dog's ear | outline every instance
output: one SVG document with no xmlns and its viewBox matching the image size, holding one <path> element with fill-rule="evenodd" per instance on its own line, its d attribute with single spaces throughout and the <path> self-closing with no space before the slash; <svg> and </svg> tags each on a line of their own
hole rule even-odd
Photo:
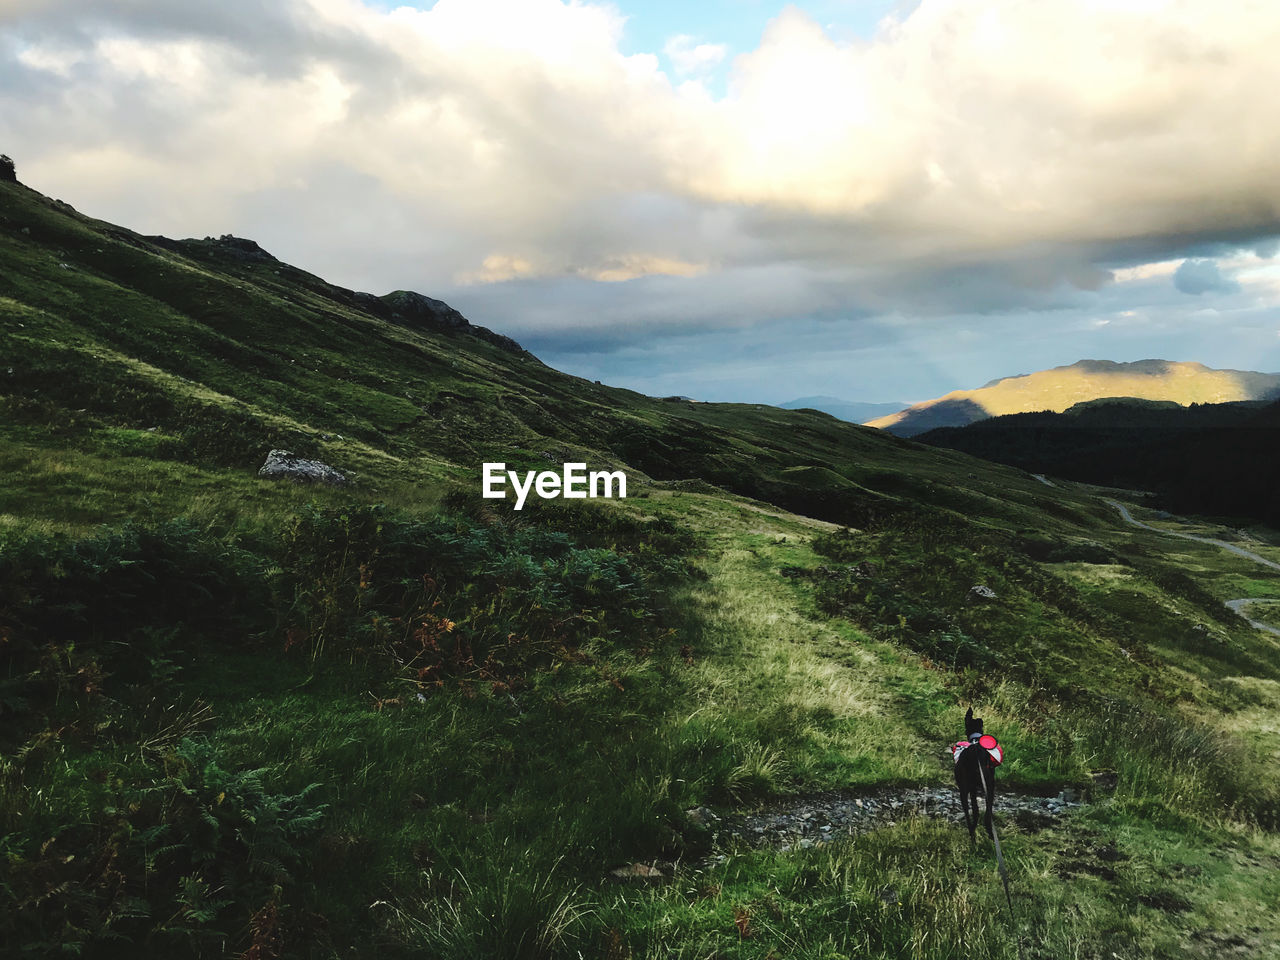
<svg viewBox="0 0 1280 960">
<path fill-rule="evenodd" d="M 973 719 L 973 714 L 972 707 L 970 707 L 966 710 L 965 719 L 966 725 L 970 723 Z"/>
</svg>

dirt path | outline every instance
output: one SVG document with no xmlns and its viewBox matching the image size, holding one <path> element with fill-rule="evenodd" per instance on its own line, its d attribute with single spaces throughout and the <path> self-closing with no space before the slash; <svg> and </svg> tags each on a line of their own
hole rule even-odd
<svg viewBox="0 0 1280 960">
<path fill-rule="evenodd" d="M 1217 546 L 1237 555 L 1280 572 L 1280 563 L 1276 562 L 1224 540 L 1206 537 L 1154 527 L 1135 519 L 1125 505 L 1116 500 L 1104 498 L 1104 501 L 1118 510 L 1123 520 L 1131 525 L 1150 531 L 1180 538 Z M 1241 598 L 1224 601 L 1225 605 L 1256 628 L 1280 637 L 1280 629 L 1260 621 L 1249 618 L 1245 611 L 1251 604 L 1280 603 L 1280 600 L 1273 600 L 1254 598 Z"/>
</svg>

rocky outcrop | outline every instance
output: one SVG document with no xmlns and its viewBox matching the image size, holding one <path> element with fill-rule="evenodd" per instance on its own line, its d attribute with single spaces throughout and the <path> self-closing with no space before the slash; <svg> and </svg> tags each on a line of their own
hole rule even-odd
<svg viewBox="0 0 1280 960">
<path fill-rule="evenodd" d="M 398 290 L 377 299 L 382 309 L 370 309 L 369 294 L 355 294 L 359 302 L 372 312 L 385 316 L 392 321 L 412 328 L 434 330 L 449 333 L 466 333 L 491 344 L 506 352 L 526 357 L 532 357 L 513 339 L 484 327 L 471 324 L 461 313 L 444 302 L 412 291 Z"/>
<path fill-rule="evenodd" d="M 483 326 L 470 325 L 469 331 L 472 335 L 493 345 L 506 352 L 520 355 L 532 359 L 533 355 L 528 353 L 519 343 L 512 338 L 495 332 Z"/>
<path fill-rule="evenodd" d="M 235 237 L 228 234 L 217 238 L 207 237 L 204 242 L 213 244 L 224 255 L 243 262 L 278 262 L 276 258 L 260 247 L 258 243 L 252 239 Z"/>
<path fill-rule="evenodd" d="M 342 485 L 348 482 L 347 477 L 340 471 L 320 461 L 302 458 L 286 450 L 272 449 L 258 473 L 259 477 L 278 478 L 287 478 L 299 483 L 323 483 L 333 485 Z"/>
<path fill-rule="evenodd" d="M 16 173 L 16 168 L 13 160 L 6 155 L 0 155 L 0 182 L 17 182 Z"/>
<path fill-rule="evenodd" d="M 216 238 L 211 236 L 200 239 L 173 240 L 160 236 L 146 237 L 151 243 L 196 259 L 211 259 L 249 264 L 256 263 L 281 263 L 278 259 L 260 247 L 256 241 L 227 234 Z"/>
<path fill-rule="evenodd" d="M 470 327 L 469 321 L 459 312 L 442 301 L 412 291 L 398 290 L 384 296 L 380 299 L 391 309 L 391 319 L 408 326 L 450 331 L 462 331 Z"/>
</svg>

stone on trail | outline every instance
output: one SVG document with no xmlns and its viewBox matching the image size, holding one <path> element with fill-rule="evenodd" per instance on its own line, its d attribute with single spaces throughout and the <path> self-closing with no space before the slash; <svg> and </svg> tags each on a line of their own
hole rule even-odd
<svg viewBox="0 0 1280 960">
<path fill-rule="evenodd" d="M 709 828 L 713 826 L 718 822 L 720 818 L 708 808 L 704 806 L 698 806 L 685 811 L 686 816 L 691 824 L 698 827 L 704 827 Z"/>
</svg>

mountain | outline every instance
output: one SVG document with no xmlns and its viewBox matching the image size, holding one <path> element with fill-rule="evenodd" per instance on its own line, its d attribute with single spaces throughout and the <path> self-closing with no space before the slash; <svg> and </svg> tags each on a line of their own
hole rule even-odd
<svg viewBox="0 0 1280 960">
<path fill-rule="evenodd" d="M 1060 413 L 1044 412 L 996 416 L 962 427 L 939 428 L 916 436 L 918 441 L 970 454 L 1037 473 L 1091 483 L 1154 491 L 1162 508 L 1179 512 L 1231 516 L 1280 527 L 1280 494 L 1273 480 L 1280 467 L 1280 402 L 1249 401 L 1183 406 L 1175 402 L 1111 398 L 1077 404 Z"/>
<path fill-rule="evenodd" d="M 425 293 L 350 291 L 283 262 L 244 237 L 168 240 L 102 222 L 0 176 L 0 941 L 11 956 L 370 957 L 951 956 L 1001 910 L 989 858 L 957 824 L 948 752 L 971 705 L 1005 746 L 996 811 L 1023 909 L 1042 956 L 1189 956 L 1214 943 L 1266 945 L 1280 939 L 1274 901 L 1280 807 L 1278 666 L 1272 637 L 1222 604 L 1229 598 L 1280 598 L 1280 579 L 1243 557 L 1127 525 L 1095 492 L 803 410 L 649 397 L 563 374 Z M 513 502 L 481 497 L 481 464 L 500 461 L 524 474 L 576 462 L 627 473 L 627 498 Z M 260 473 L 269 455 L 273 469 L 315 458 L 312 485 Z"/>
<path fill-rule="evenodd" d="M 782 409 L 812 409 L 827 413 L 838 419 L 860 424 L 877 417 L 886 416 L 903 408 L 902 403 L 887 403 L 848 401 L 833 397 L 819 395 L 800 398 L 779 404 Z"/>
<path fill-rule="evenodd" d="M 961 426 L 995 416 L 1042 411 L 1060 412 L 1080 402 L 1115 397 L 1170 401 L 1183 405 L 1269 399 L 1280 395 L 1280 374 L 1213 369 L 1196 362 L 1173 362 L 1155 359 L 1121 363 L 1086 359 L 1067 366 L 995 380 L 978 389 L 954 391 L 936 399 L 918 403 L 894 414 L 867 421 L 868 425 L 902 436 L 914 436 L 936 428 Z"/>
<path fill-rule="evenodd" d="M 255 471 L 273 448 L 329 462 L 369 485 L 467 483 L 475 486 L 482 461 L 531 466 L 572 459 L 624 465 L 645 482 L 698 480 L 828 521 L 859 525 L 872 513 L 901 509 L 905 491 L 943 504 L 954 496 L 934 481 L 968 472 L 967 462 L 820 414 L 755 404 L 701 403 L 678 397 L 656 398 L 574 377 L 547 367 L 503 334 L 475 325 L 442 301 L 409 290 L 377 295 L 339 287 L 275 258 L 250 239 L 230 237 L 178 240 L 147 236 L 88 217 L 17 182 L 0 184 L 0 343 L 6 364 L 0 391 L 22 443 L 35 448 L 75 449 L 102 458 L 100 468 L 113 473 L 155 459 L 175 465 L 165 497 L 179 502 L 187 468 Z M 17 507 L 47 480 L 29 469 L 26 480 L 11 477 L 0 495 L 0 510 Z M 106 497 L 94 509 L 126 518 L 137 503 Z M 811 485 L 807 471 L 821 469 L 830 481 Z M 45 504 L 73 519 L 63 502 Z M 125 450 L 135 458 L 121 461 L 111 455 Z"/>
</svg>

